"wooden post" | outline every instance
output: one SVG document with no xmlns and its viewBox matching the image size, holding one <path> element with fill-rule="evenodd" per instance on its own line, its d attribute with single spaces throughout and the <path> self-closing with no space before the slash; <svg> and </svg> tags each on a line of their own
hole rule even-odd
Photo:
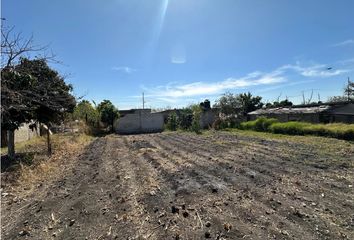
<svg viewBox="0 0 354 240">
<path fill-rule="evenodd" d="M 10 159 L 14 159 L 15 155 L 15 151 L 14 136 L 14 130 L 8 130 L 7 132 L 7 136 L 8 152 L 8 156 Z"/>
<path fill-rule="evenodd" d="M 47 154 L 49 157 L 52 153 L 52 149 L 50 135 L 50 130 L 48 126 L 47 127 Z"/>
</svg>

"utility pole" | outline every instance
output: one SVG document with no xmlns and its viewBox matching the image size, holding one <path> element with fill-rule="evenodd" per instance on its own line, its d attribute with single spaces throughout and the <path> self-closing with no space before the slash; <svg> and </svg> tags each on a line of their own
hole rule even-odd
<svg viewBox="0 0 354 240">
<path fill-rule="evenodd" d="M 350 79 L 348 76 L 347 90 L 347 100 L 349 103 L 350 99 Z"/>
</svg>

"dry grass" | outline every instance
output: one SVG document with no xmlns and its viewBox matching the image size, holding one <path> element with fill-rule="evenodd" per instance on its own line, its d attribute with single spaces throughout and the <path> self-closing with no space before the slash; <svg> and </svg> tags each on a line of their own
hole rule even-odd
<svg viewBox="0 0 354 240">
<path fill-rule="evenodd" d="M 2 172 L 2 186 L 6 188 L 10 188 L 12 192 L 17 192 L 16 196 L 22 192 L 26 195 L 33 191 L 35 188 L 41 186 L 43 182 L 53 181 L 59 177 L 63 171 L 67 171 L 74 165 L 77 158 L 83 151 L 86 146 L 91 142 L 93 138 L 87 135 L 81 134 L 57 134 L 52 137 L 53 150 L 54 150 L 53 154 L 49 157 L 46 156 L 46 145 L 45 138 L 37 138 L 22 144 L 18 144 L 16 147 L 18 153 L 29 153 L 34 152 L 33 159 L 31 159 L 31 164 L 25 163 L 19 159 L 18 163 L 8 171 Z"/>
</svg>

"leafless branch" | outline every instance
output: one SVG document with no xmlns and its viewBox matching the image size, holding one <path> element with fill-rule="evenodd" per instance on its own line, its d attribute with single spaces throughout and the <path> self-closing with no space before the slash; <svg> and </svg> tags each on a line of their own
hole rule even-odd
<svg viewBox="0 0 354 240">
<path fill-rule="evenodd" d="M 52 52 L 48 55 L 47 51 L 49 47 L 48 45 L 45 46 L 35 45 L 33 39 L 33 34 L 28 38 L 23 38 L 22 33 L 14 33 L 14 27 L 9 28 L 7 27 L 1 27 L 1 67 L 4 68 L 9 67 L 13 67 L 17 62 L 19 58 L 27 55 L 34 52 L 40 52 L 40 55 L 36 56 L 37 58 L 41 58 L 50 60 L 55 58 L 55 56 Z"/>
</svg>

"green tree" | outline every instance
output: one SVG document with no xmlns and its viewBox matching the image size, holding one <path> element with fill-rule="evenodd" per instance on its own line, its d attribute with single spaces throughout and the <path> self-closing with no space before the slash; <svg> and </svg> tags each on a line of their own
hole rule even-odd
<svg viewBox="0 0 354 240">
<path fill-rule="evenodd" d="M 348 78 L 348 82 L 347 85 L 344 89 L 344 94 L 347 99 L 345 100 L 349 101 L 354 99 L 354 82 L 349 80 Z"/>
<path fill-rule="evenodd" d="M 278 107 L 289 107 L 293 106 L 293 103 L 287 99 L 286 99 L 284 100 L 283 100 L 279 102 L 277 101 L 273 102 L 273 104 L 271 103 L 267 103 L 266 106 L 267 108 Z"/>
<path fill-rule="evenodd" d="M 74 110 L 73 115 L 74 119 L 79 119 L 84 121 L 88 124 L 92 126 L 95 126 L 99 119 L 99 114 L 97 110 L 90 102 L 86 100 L 83 100 L 77 104 Z"/>
<path fill-rule="evenodd" d="M 171 131 L 176 131 L 178 126 L 177 120 L 177 116 L 176 113 L 172 112 L 174 113 L 169 114 L 166 125 L 166 128 Z"/>
<path fill-rule="evenodd" d="M 328 102 L 344 102 L 348 100 L 349 99 L 345 96 L 333 96 L 328 98 Z"/>
<path fill-rule="evenodd" d="M 200 105 L 196 104 L 194 105 L 192 105 L 188 108 L 191 108 L 193 113 L 193 118 L 191 128 L 191 130 L 198 134 L 200 133 L 201 129 L 200 122 L 202 111 L 202 109 Z"/>
<path fill-rule="evenodd" d="M 225 93 L 218 99 L 214 105 L 214 107 L 219 108 L 221 113 L 228 115 L 236 114 L 238 113 L 241 106 L 240 107 L 240 103 L 238 100 L 237 95 L 228 92 L 226 93 Z"/>
<path fill-rule="evenodd" d="M 100 117 L 100 120 L 104 123 L 111 126 L 111 130 L 113 133 L 114 125 L 114 121 L 119 118 L 119 113 L 117 108 L 113 105 L 111 101 L 107 100 L 103 100 L 102 102 L 98 104 L 97 109 L 99 113 Z"/>
<path fill-rule="evenodd" d="M 339 102 L 354 101 L 354 82 L 348 79 L 348 82 L 344 88 L 343 95 L 344 96 L 333 96 L 328 98 L 328 102 Z"/>
<path fill-rule="evenodd" d="M 187 130 L 191 128 L 193 119 L 193 112 L 191 108 L 184 108 L 180 110 L 178 117 L 178 124 L 179 128 L 184 129 L 182 130 Z"/>
<path fill-rule="evenodd" d="M 71 94 L 72 90 L 72 86 L 65 83 L 64 78 L 60 76 L 58 72 L 50 68 L 45 59 L 40 59 L 30 60 L 23 57 L 20 62 L 16 67 L 17 71 L 25 75 L 29 75 L 33 79 L 31 88 L 26 90 L 25 95 L 28 100 L 29 106 L 32 112 L 32 119 L 40 123 L 44 123 L 48 127 L 47 138 L 48 154 L 50 155 L 52 151 L 50 140 L 50 135 L 49 130 L 52 125 L 61 123 L 64 119 L 67 112 L 72 112 L 76 104 L 75 98 Z"/>
<path fill-rule="evenodd" d="M 10 158 L 14 158 L 15 154 L 14 135 L 14 131 L 19 128 L 22 123 L 30 122 L 32 118 L 33 113 L 31 105 L 31 99 L 26 92 L 34 86 L 34 80 L 32 76 L 18 72 L 13 68 L 7 67 L 2 69 L 1 70 L 1 131 L 7 131 L 8 139 L 7 138 L 8 155 Z"/>
<path fill-rule="evenodd" d="M 2 129 L 9 131 L 9 136 L 8 149 L 9 157 L 13 158 L 15 153 L 14 144 L 14 131 L 23 123 L 33 121 L 46 124 L 49 128 L 52 123 L 58 123 L 63 120 L 65 113 L 72 111 L 75 104 L 75 98 L 70 94 L 72 87 L 66 84 L 63 78 L 56 71 L 51 69 L 47 64 L 45 59 L 40 59 L 30 60 L 25 58 L 21 58 L 18 64 L 9 68 L 2 69 L 1 73 L 2 77 L 1 85 L 2 87 L 1 94 L 2 106 L 1 110 L 2 116 Z M 48 129 L 47 139 L 48 149 L 48 154 L 51 154 L 50 134 Z"/>
<path fill-rule="evenodd" d="M 229 93 L 225 93 L 221 98 L 217 100 L 215 105 L 213 106 L 220 108 L 221 113 L 222 113 L 226 115 L 245 115 L 249 112 L 256 110 L 262 107 L 264 105 L 261 101 L 262 98 L 259 96 L 254 96 L 249 92 L 247 93 L 235 94 Z"/>
<path fill-rule="evenodd" d="M 251 96 L 253 95 L 250 92 L 246 93 L 242 93 L 236 96 L 238 103 L 239 101 L 240 109 L 240 113 L 245 116 L 248 113 L 255 110 L 262 108 L 263 104 L 261 101 L 262 99 L 262 97 L 258 96 Z"/>
</svg>

